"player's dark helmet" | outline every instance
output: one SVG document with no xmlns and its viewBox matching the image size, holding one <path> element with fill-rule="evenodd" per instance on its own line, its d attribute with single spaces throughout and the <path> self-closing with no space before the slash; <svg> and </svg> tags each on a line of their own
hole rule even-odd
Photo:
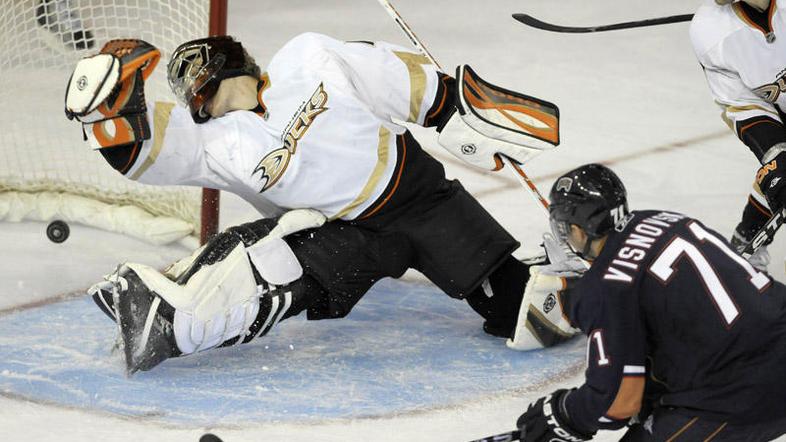
<svg viewBox="0 0 786 442">
<path fill-rule="evenodd" d="M 571 171 L 558 178 L 552 187 L 550 194 L 550 220 L 553 234 L 566 243 L 571 223 L 583 228 L 590 240 L 604 236 L 612 230 L 617 223 L 623 220 L 628 213 L 627 196 L 625 188 L 618 176 L 611 169 L 599 164 L 587 164 Z M 590 241 L 588 241 L 584 251 L 578 251 L 586 256 Z"/>
<path fill-rule="evenodd" d="M 205 104 L 217 93 L 220 82 L 225 79 L 245 75 L 257 77 L 260 75 L 260 68 L 239 42 L 228 36 L 219 36 L 192 40 L 180 45 L 173 53 L 167 69 L 167 76 L 170 87 L 177 98 L 181 103 L 188 107 L 195 122 L 203 123 L 211 118 L 204 109 Z"/>
</svg>

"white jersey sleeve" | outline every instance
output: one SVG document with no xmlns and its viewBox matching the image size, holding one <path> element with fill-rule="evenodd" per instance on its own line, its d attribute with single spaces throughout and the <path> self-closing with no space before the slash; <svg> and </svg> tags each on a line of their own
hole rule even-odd
<svg viewBox="0 0 786 442">
<path fill-rule="evenodd" d="M 299 45 L 314 53 L 313 57 L 307 66 L 325 76 L 331 76 L 335 83 L 342 83 L 355 92 L 356 97 L 366 105 L 372 113 L 385 120 L 394 119 L 423 125 L 427 113 L 433 104 L 436 96 L 440 80 L 437 68 L 425 56 L 399 46 L 384 42 L 343 42 L 321 34 L 307 33 L 296 37 L 288 45 Z"/>
<path fill-rule="evenodd" d="M 738 17 L 730 5 L 721 6 L 710 0 L 700 7 L 695 15 L 690 28 L 690 36 L 696 56 L 704 71 L 711 92 L 717 104 L 722 108 L 724 121 L 734 130 L 737 122 L 761 116 L 767 116 L 780 122 L 780 117 L 773 104 L 766 101 L 755 93 L 743 77 L 747 72 L 739 65 L 746 64 L 752 67 L 758 62 L 754 59 L 750 59 L 750 48 L 758 44 L 756 30 L 750 29 L 746 23 Z"/>
<path fill-rule="evenodd" d="M 194 185 L 208 187 L 216 187 L 218 179 L 209 172 L 205 158 L 205 146 L 213 141 L 211 135 L 217 135 L 226 142 L 232 143 L 233 134 L 229 131 L 210 131 L 208 125 L 199 125 L 193 122 L 190 115 L 184 108 L 165 102 L 148 103 L 148 117 L 150 121 L 152 137 L 143 144 L 138 157 L 133 166 L 126 174 L 127 178 L 147 184 L 158 185 Z"/>
<path fill-rule="evenodd" d="M 786 39 L 776 37 L 786 30 L 786 0 L 774 0 L 766 13 L 757 13 L 742 3 L 719 5 L 713 0 L 705 0 L 694 16 L 690 29 L 690 36 L 695 53 L 705 73 L 710 90 L 716 102 L 723 110 L 722 117 L 739 138 L 750 148 L 760 161 L 764 161 L 770 154 L 772 147 L 786 141 L 786 130 L 783 124 L 783 110 L 786 106 Z"/>
<path fill-rule="evenodd" d="M 213 188 L 232 192 L 247 200 L 261 215 L 269 217 L 284 213 L 282 209 L 262 196 L 254 192 L 247 192 L 228 179 L 234 172 L 232 163 L 224 160 L 224 152 L 242 152 L 241 142 L 244 138 L 241 133 L 241 125 L 236 118 L 224 118 L 214 119 L 202 124 L 195 124 L 186 108 L 163 102 L 148 103 L 148 116 L 153 137 L 143 143 L 140 152 L 133 165 L 126 173 L 126 177 L 142 183 L 154 185 L 183 185 Z M 256 141 L 264 141 L 259 136 Z"/>
</svg>

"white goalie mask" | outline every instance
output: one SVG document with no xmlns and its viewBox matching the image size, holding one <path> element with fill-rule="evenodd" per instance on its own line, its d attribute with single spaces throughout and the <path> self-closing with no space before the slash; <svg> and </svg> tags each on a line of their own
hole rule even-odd
<svg viewBox="0 0 786 442">
<path fill-rule="evenodd" d="M 760 11 L 764 11 L 768 9 L 770 5 L 770 0 L 739 0 L 746 3 Z M 716 0 L 716 4 L 723 5 L 729 4 L 734 2 L 736 0 Z"/>
</svg>

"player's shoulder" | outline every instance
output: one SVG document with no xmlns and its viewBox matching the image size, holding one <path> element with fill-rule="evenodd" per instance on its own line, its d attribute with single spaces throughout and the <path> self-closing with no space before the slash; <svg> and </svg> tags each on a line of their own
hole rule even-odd
<svg viewBox="0 0 786 442">
<path fill-rule="evenodd" d="M 618 224 L 609 236 L 600 255 L 593 264 L 591 271 L 600 284 L 612 286 L 635 286 L 649 264 L 665 242 L 670 240 L 673 232 L 692 219 L 687 216 L 674 212 L 658 210 L 639 210 L 632 212 Z"/>
<path fill-rule="evenodd" d="M 340 46 L 342 42 L 324 34 L 313 32 L 306 32 L 295 36 L 282 46 L 271 59 L 268 65 L 267 71 L 272 73 L 275 72 L 287 72 L 298 71 L 309 67 L 317 58 L 328 56 L 336 48 Z"/>
<path fill-rule="evenodd" d="M 719 5 L 713 0 L 705 0 L 695 13 L 690 25 L 689 31 L 692 44 L 698 57 L 717 46 L 736 32 L 744 28 L 744 22 L 737 17 L 732 5 Z"/>
<path fill-rule="evenodd" d="M 291 39 L 281 48 L 279 52 L 291 53 L 294 52 L 306 53 L 317 50 L 321 50 L 333 47 L 341 43 L 340 41 L 327 35 L 315 32 L 306 32 L 297 35 Z"/>
</svg>

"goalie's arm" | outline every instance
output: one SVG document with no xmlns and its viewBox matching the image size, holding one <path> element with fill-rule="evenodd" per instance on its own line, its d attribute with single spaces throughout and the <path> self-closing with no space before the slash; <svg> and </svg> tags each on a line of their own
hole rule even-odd
<svg viewBox="0 0 786 442">
<path fill-rule="evenodd" d="M 156 48 L 142 40 L 112 40 L 103 47 L 99 54 L 80 60 L 69 81 L 66 96 L 66 116 L 82 122 L 84 136 L 91 148 L 98 151 L 111 166 L 130 179 L 150 184 L 167 185 L 174 184 L 213 187 L 221 186 L 206 165 L 205 150 L 208 143 L 219 142 L 225 145 L 237 142 L 237 130 L 233 126 L 215 130 L 194 123 L 185 109 L 168 102 L 145 102 L 145 81 L 157 64 L 160 54 Z"/>
<path fill-rule="evenodd" d="M 440 144 L 457 157 L 474 166 L 489 170 L 499 170 L 503 163 L 497 154 L 502 154 L 522 164 L 542 150 L 551 148 L 559 144 L 559 112 L 556 106 L 545 101 L 496 86 L 483 80 L 467 66 L 460 67 L 455 78 L 441 72 L 425 56 L 385 42 L 339 42 L 317 34 L 305 34 L 297 39 L 310 40 L 322 48 L 324 57 L 315 57 L 315 65 L 346 77 L 355 95 L 374 113 L 384 120 L 398 120 L 429 127 L 437 127 Z"/>
</svg>

